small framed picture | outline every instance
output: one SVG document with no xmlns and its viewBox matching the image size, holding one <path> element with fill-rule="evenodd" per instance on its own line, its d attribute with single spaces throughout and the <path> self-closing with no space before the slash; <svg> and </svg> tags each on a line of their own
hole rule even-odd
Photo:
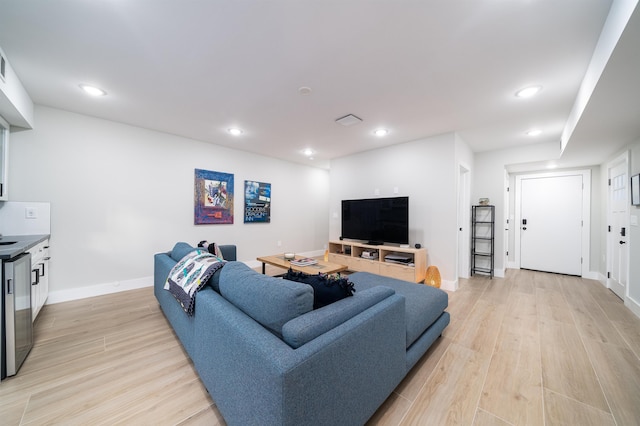
<svg viewBox="0 0 640 426">
<path fill-rule="evenodd" d="M 635 206 L 639 206 L 640 204 L 640 174 L 637 174 L 631 177 L 631 204 Z"/>
</svg>

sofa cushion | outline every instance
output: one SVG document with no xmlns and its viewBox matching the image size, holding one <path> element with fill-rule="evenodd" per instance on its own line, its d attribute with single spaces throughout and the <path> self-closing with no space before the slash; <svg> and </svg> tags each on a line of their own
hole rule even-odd
<svg viewBox="0 0 640 426">
<path fill-rule="evenodd" d="M 395 294 L 393 290 L 387 287 L 378 286 L 359 293 L 352 297 L 343 299 L 321 309 L 317 309 L 293 319 L 283 326 L 283 340 L 290 346 L 295 349 L 336 327 L 364 311 L 383 300 Z"/>
<path fill-rule="evenodd" d="M 313 288 L 314 300 L 313 309 L 317 309 L 325 306 L 342 299 L 353 295 L 354 289 L 353 284 L 343 277 L 324 274 L 319 274 L 311 275 L 289 269 L 289 270 L 283 277 L 284 279 L 304 283 L 309 285 Z"/>
<path fill-rule="evenodd" d="M 406 346 L 407 348 L 433 323 L 437 320 L 448 305 L 448 294 L 444 291 L 437 288 L 422 284 L 418 284 L 382 276 L 364 272 L 357 272 L 349 276 L 350 281 L 352 281 L 357 291 L 359 291 L 376 286 L 386 286 L 394 289 L 396 293 L 405 297 L 405 312 L 407 332 L 407 339 Z"/>
<path fill-rule="evenodd" d="M 219 282 L 220 294 L 246 314 L 281 338 L 283 325 L 292 319 L 311 311 L 313 307 L 313 289 L 307 285 L 260 274 L 241 262 L 228 262 L 222 269 Z"/>
</svg>

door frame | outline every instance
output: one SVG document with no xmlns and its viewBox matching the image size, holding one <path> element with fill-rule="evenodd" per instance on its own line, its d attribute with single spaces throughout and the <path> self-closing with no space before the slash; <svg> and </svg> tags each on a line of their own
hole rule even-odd
<svg viewBox="0 0 640 426">
<path fill-rule="evenodd" d="M 629 184 L 630 173 L 629 168 L 630 163 L 629 158 L 629 150 L 625 152 L 610 162 L 606 166 L 606 178 L 607 182 L 606 191 L 606 218 L 607 222 L 606 243 L 606 255 L 605 268 L 606 268 L 604 280 L 607 288 L 617 295 L 612 289 L 611 280 L 608 273 L 612 270 L 614 240 L 618 239 L 613 237 L 613 233 L 608 231 L 608 227 L 612 223 L 611 208 L 611 185 L 608 183 L 611 177 L 610 175 L 611 169 L 623 163 L 626 165 L 627 181 L 627 188 Z M 624 248 L 627 257 L 626 268 L 626 283 L 622 300 L 625 301 L 628 295 L 629 279 L 630 257 L 629 242 Z M 627 197 L 627 218 L 626 217 L 627 231 L 630 231 L 629 227 L 630 223 L 629 217 L 630 215 L 630 201 Z M 629 192 L 626 196 L 629 197 Z"/>
<path fill-rule="evenodd" d="M 517 175 L 515 178 L 515 217 L 513 229 L 515 238 L 514 253 L 514 263 L 519 270 L 521 266 L 520 254 L 521 256 L 521 237 L 520 233 L 521 215 L 521 185 L 523 179 L 547 178 L 582 175 L 583 186 L 582 209 L 582 228 L 581 255 L 582 259 L 581 270 L 581 276 L 584 278 L 591 278 L 590 269 L 590 252 L 591 218 L 590 208 L 591 204 L 591 170 L 586 169 L 574 170 L 543 172 Z"/>
<path fill-rule="evenodd" d="M 470 272 L 470 215 L 471 206 L 470 195 L 470 168 L 460 162 L 459 166 L 458 187 L 458 210 L 457 214 L 458 218 L 458 239 L 457 272 L 458 278 L 470 278 Z"/>
<path fill-rule="evenodd" d="M 509 220 L 510 215 L 510 203 L 511 201 L 509 191 L 510 181 L 511 177 L 507 169 L 505 167 L 504 174 L 504 183 L 503 216 L 504 233 L 503 238 L 503 247 L 504 265 L 503 269 L 505 272 L 507 268 L 510 267 L 509 256 L 509 245 L 510 233 L 513 229 L 513 224 L 511 224 Z"/>
</svg>

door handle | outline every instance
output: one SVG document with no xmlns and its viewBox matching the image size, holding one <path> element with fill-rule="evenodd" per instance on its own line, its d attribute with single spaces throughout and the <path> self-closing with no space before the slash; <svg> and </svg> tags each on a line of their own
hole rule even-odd
<svg viewBox="0 0 640 426">
<path fill-rule="evenodd" d="M 522 230 L 526 230 L 527 228 L 526 227 L 522 227 Z"/>
<path fill-rule="evenodd" d="M 619 241 L 619 244 L 623 245 L 621 244 L 626 244 L 626 241 Z"/>
</svg>

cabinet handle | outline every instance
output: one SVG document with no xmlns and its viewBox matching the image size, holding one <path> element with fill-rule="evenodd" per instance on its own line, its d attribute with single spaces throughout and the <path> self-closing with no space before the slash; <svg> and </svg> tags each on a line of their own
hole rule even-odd
<svg viewBox="0 0 640 426">
<path fill-rule="evenodd" d="M 35 282 L 32 282 L 32 286 L 38 285 L 39 284 L 39 280 L 40 276 L 38 269 L 33 269 L 32 272 L 35 273 L 36 279 L 35 277 Z"/>
</svg>

